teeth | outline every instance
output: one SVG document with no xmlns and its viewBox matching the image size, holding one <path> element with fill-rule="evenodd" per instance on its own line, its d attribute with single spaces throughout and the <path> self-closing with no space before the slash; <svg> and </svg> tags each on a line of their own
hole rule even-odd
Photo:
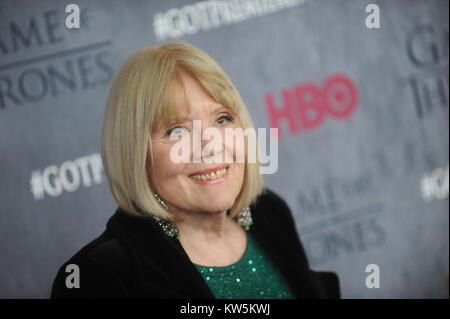
<svg viewBox="0 0 450 319">
<path fill-rule="evenodd" d="M 206 174 L 194 175 L 190 177 L 197 180 L 213 180 L 220 177 L 224 174 L 226 173 L 226 168 L 223 168 L 223 169 L 212 172 Z"/>
</svg>

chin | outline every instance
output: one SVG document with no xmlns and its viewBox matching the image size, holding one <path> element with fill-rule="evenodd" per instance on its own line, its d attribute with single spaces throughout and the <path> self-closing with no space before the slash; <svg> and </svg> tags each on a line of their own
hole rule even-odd
<svg viewBox="0 0 450 319">
<path fill-rule="evenodd" d="M 214 211 L 224 211 L 229 209 L 233 206 L 234 202 L 235 199 L 227 198 L 222 198 L 224 199 L 217 200 L 217 199 L 212 202 L 207 209 L 207 210 Z"/>
</svg>

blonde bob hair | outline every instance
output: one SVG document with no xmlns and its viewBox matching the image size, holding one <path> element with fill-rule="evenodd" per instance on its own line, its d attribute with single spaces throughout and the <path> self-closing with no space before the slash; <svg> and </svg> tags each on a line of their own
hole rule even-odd
<svg viewBox="0 0 450 319">
<path fill-rule="evenodd" d="M 101 145 L 102 162 L 112 196 L 119 206 L 128 212 L 140 215 L 151 214 L 160 218 L 172 221 L 176 220 L 176 213 L 163 208 L 154 195 L 155 190 L 151 182 L 150 165 L 154 163 L 153 158 L 151 136 L 161 123 L 169 124 L 179 119 L 179 111 L 174 100 L 174 88 L 177 83 L 182 85 L 188 106 L 189 103 L 181 74 L 185 72 L 194 77 L 215 101 L 228 108 L 240 121 L 243 130 L 254 125 L 249 113 L 238 92 L 225 72 L 208 54 L 190 44 L 174 41 L 157 46 L 142 49 L 131 55 L 121 67 L 112 84 L 107 102 L 104 118 Z M 256 199 L 264 190 L 263 179 L 259 171 L 259 163 L 249 163 L 246 159 L 243 184 L 240 192 L 229 212 L 232 217 Z M 149 153 L 151 157 L 151 164 L 147 159 Z"/>
</svg>

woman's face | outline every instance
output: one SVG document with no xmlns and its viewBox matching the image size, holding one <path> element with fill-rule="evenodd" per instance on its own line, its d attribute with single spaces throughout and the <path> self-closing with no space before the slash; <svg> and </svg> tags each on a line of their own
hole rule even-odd
<svg viewBox="0 0 450 319">
<path fill-rule="evenodd" d="M 168 127 L 159 127 L 156 133 L 152 135 L 152 139 L 154 159 L 154 166 L 150 166 L 150 176 L 156 191 L 167 204 L 177 211 L 190 212 L 222 212 L 231 208 L 241 189 L 243 183 L 245 163 L 236 162 L 236 149 L 246 150 L 237 138 L 231 139 L 234 143 L 225 142 L 225 128 L 240 128 L 241 124 L 231 111 L 213 100 L 210 96 L 201 86 L 196 79 L 184 73 L 183 78 L 191 108 L 191 113 L 188 113 L 184 93 L 182 87 L 178 85 L 175 89 L 175 100 L 180 113 L 181 122 Z M 171 160 L 171 149 L 180 139 L 170 141 L 170 132 L 189 136 L 189 161 L 178 163 Z M 200 138 L 206 128 L 216 128 L 222 137 L 220 145 L 213 138 L 196 142 L 197 148 L 194 153 L 193 134 L 194 125 L 193 120 L 198 120 L 201 125 Z M 206 151 L 207 157 L 198 158 L 198 154 L 202 154 L 205 145 L 213 141 L 217 144 L 219 152 L 216 152 L 214 158 L 221 159 L 221 162 L 204 162 L 212 159 L 210 153 Z M 233 163 L 225 162 L 226 154 L 233 159 Z M 216 173 L 216 179 L 212 179 L 211 169 Z M 151 162 L 150 153 L 147 160 Z M 194 158 L 201 162 L 193 162 Z M 197 146 L 201 146 L 200 151 Z M 209 172 L 207 176 L 205 170 Z"/>
</svg>

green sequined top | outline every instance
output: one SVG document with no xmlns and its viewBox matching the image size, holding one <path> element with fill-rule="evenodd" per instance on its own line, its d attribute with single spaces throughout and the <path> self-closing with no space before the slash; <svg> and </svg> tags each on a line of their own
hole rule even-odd
<svg viewBox="0 0 450 319">
<path fill-rule="evenodd" d="M 250 234 L 247 232 L 247 245 L 245 253 L 240 260 L 233 264 L 222 267 L 211 267 L 194 264 L 198 269 L 216 298 L 221 299 L 258 299 L 297 298 L 276 266 L 269 258 Z"/>
</svg>

